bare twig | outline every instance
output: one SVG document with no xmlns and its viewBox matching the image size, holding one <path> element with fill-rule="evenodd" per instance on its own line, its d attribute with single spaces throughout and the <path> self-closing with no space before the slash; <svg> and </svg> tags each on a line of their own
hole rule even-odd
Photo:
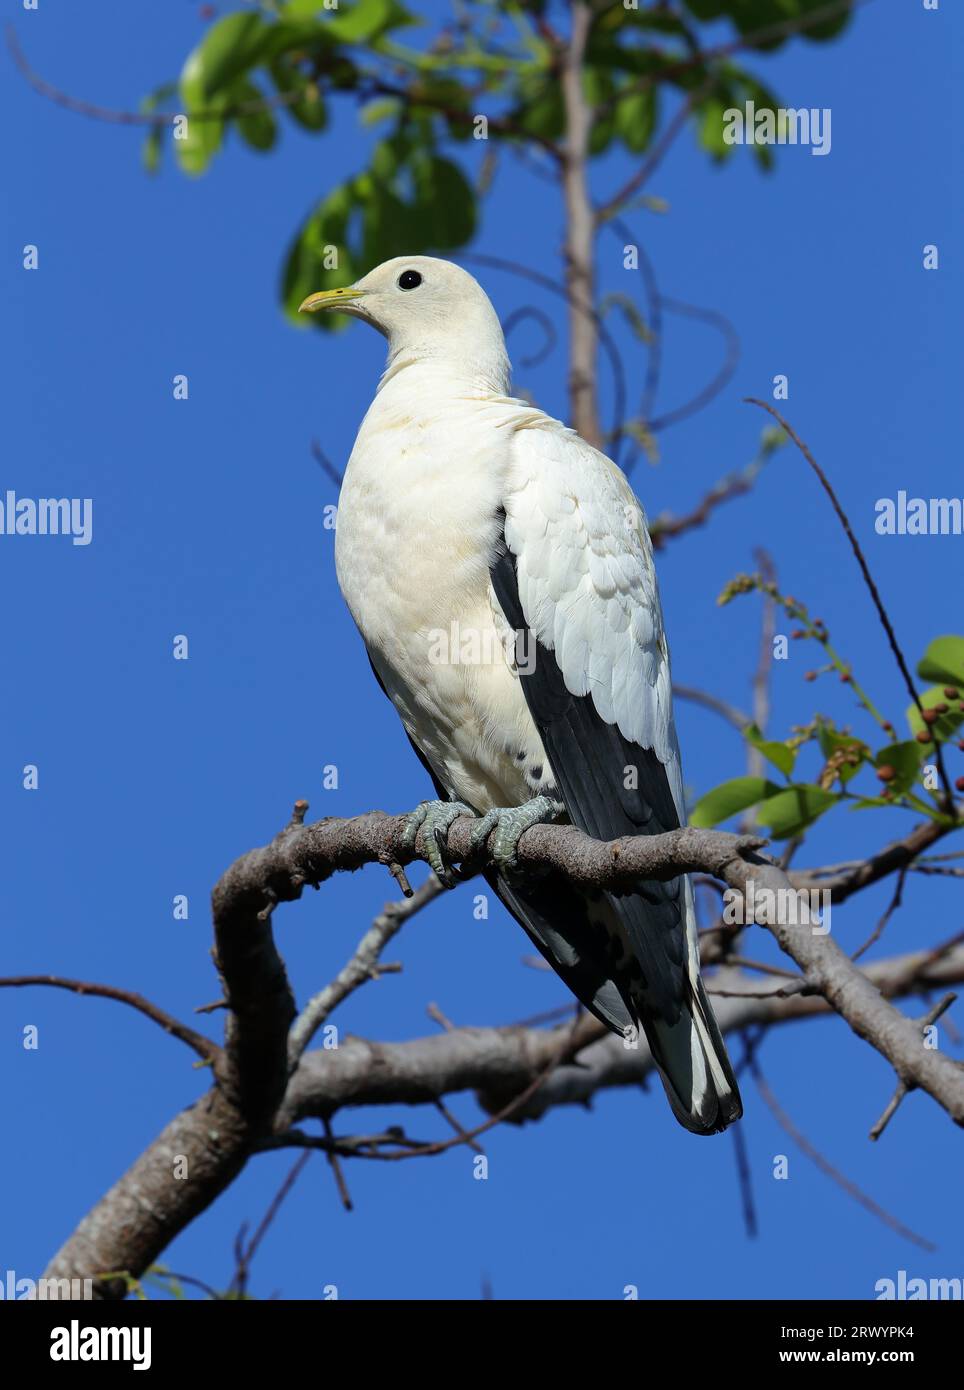
<svg viewBox="0 0 964 1390">
<path fill-rule="evenodd" d="M 760 1070 L 755 1058 L 751 1058 L 750 1067 L 761 1096 L 776 1120 L 793 1141 L 818 1169 L 833 1181 L 851 1198 L 897 1234 L 926 1251 L 933 1252 L 937 1247 L 932 1242 L 911 1229 L 866 1194 L 856 1184 L 837 1169 L 809 1140 L 795 1124 L 779 1103 Z"/>
<path fill-rule="evenodd" d="M 433 873 L 412 895 L 399 902 L 387 903 L 359 943 L 350 959 L 334 979 L 309 1001 L 291 1028 L 288 1046 L 289 1066 L 293 1069 L 313 1037 L 335 1008 L 364 983 L 377 977 L 380 956 L 390 940 L 396 935 L 403 925 L 445 890 Z"/>
<path fill-rule="evenodd" d="M 690 92 L 667 125 L 639 168 L 611 197 L 597 207 L 594 214 L 596 226 L 600 225 L 615 215 L 635 196 L 641 191 L 669 151 L 695 109 L 705 98 L 716 84 L 717 78 L 712 76 L 699 87 Z M 650 84 L 656 79 L 650 78 Z"/>
<path fill-rule="evenodd" d="M 729 475 L 714 485 L 694 508 L 680 516 L 661 514 L 653 518 L 650 527 L 654 549 L 660 549 L 666 541 L 695 528 L 705 525 L 719 505 L 750 492 L 759 469 L 756 464 L 752 464 L 741 473 Z"/>
<path fill-rule="evenodd" d="M 909 866 L 903 865 L 898 871 L 894 890 L 890 903 L 878 922 L 873 932 L 863 944 L 852 954 L 851 959 L 856 962 L 880 938 L 894 912 L 901 908 L 904 885 Z"/>
<path fill-rule="evenodd" d="M 46 986 L 64 989 L 79 995 L 107 998 L 128 1005 L 158 1024 L 166 1032 L 182 1041 L 207 1062 L 213 1064 L 221 1058 L 221 1049 L 217 1044 L 183 1024 L 138 993 L 106 985 L 49 975 L 24 975 L 0 978 L 0 988 L 14 988 L 34 986 Z"/>
<path fill-rule="evenodd" d="M 312 456 L 339 491 L 343 483 L 343 476 L 335 467 L 324 453 L 317 439 L 312 439 L 310 447 Z"/>
<path fill-rule="evenodd" d="M 572 313 L 592 321 L 594 331 L 610 365 L 613 376 L 613 420 L 610 436 L 613 440 L 612 457 L 618 462 L 619 444 L 623 434 L 623 426 L 626 410 L 626 396 L 625 375 L 622 359 L 614 341 L 602 321 L 591 300 L 586 300 L 574 293 L 571 286 L 564 286 L 548 275 L 506 258 L 473 252 L 461 252 L 458 259 L 506 272 L 534 283 L 548 292 L 566 301 Z"/>
<path fill-rule="evenodd" d="M 893 654 L 912 701 L 923 717 L 923 710 L 917 690 L 892 625 L 855 534 L 831 484 L 809 449 L 781 414 L 770 404 L 757 398 L 747 397 L 746 401 L 767 411 L 780 425 L 802 454 L 818 478 L 829 498 L 851 546 L 886 635 Z M 934 740 L 935 757 L 947 800 L 947 809 L 952 809 L 954 802 L 954 796 L 944 763 L 940 741 Z"/>
<path fill-rule="evenodd" d="M 881 1116 L 870 1130 L 869 1139 L 877 1141 L 905 1098 L 915 1086 L 901 1078 L 898 1083 L 893 1096 Z M 956 1000 L 957 994 L 949 993 L 929 1010 L 919 1021 L 922 1032 L 924 1028 L 933 1025 Z"/>
<path fill-rule="evenodd" d="M 673 682 L 673 692 L 675 697 L 698 704 L 718 714 L 740 733 L 752 722 L 750 716 L 743 711 L 716 696 L 697 688 Z"/>
<path fill-rule="evenodd" d="M 298 1157 L 273 1198 L 249 1243 L 245 1245 L 244 1241 L 245 1227 L 242 1227 L 235 1244 L 236 1256 L 236 1268 L 229 1291 L 243 1295 L 246 1291 L 251 1265 L 258 1248 L 277 1216 L 282 1205 L 311 1156 L 310 1152 L 305 1152 Z"/>
<path fill-rule="evenodd" d="M 336 1185 L 343 1207 L 347 1211 L 353 1211 L 353 1204 L 341 1164 L 339 1155 L 332 1146 L 327 1152 L 326 1157 L 335 1179 Z M 329 1116 L 322 1116 L 322 1123 L 325 1135 L 329 1143 L 333 1143 L 334 1137 Z"/>
</svg>

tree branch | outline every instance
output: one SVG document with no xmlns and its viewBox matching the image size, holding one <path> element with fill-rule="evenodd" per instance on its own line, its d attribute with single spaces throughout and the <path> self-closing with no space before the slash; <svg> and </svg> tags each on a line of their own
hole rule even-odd
<svg viewBox="0 0 964 1390">
<path fill-rule="evenodd" d="M 180 1113 L 79 1225 L 48 1267 L 49 1277 L 92 1277 L 99 1297 L 122 1297 L 127 1284 L 102 1277 L 120 1270 L 137 1278 L 170 1242 L 235 1178 L 251 1155 L 267 1145 L 277 1147 L 298 1117 L 330 1115 L 348 1105 L 434 1103 L 449 1091 L 472 1089 L 495 1118 L 532 1119 L 557 1104 L 587 1101 L 597 1088 L 643 1082 L 651 1065 L 643 1040 L 633 1052 L 587 1015 L 560 1029 L 455 1029 L 440 1036 L 397 1045 L 347 1038 L 339 1048 L 305 1053 L 290 1077 L 286 1050 L 294 1007 L 283 964 L 272 939 L 271 916 L 276 903 L 299 898 L 305 886 L 368 863 L 406 863 L 414 856 L 399 841 L 408 817 L 374 812 L 348 820 L 328 819 L 304 826 L 305 803 L 298 803 L 291 821 L 267 846 L 240 857 L 222 877 L 212 895 L 217 957 L 230 1010 L 226 1026 L 226 1058 L 216 1066 L 216 1084 L 207 1095 Z M 828 937 L 776 921 L 767 927 L 802 969 L 810 995 L 781 998 L 740 997 L 743 979 L 749 996 L 755 993 L 753 980 L 729 969 L 716 980 L 728 988 L 716 1007 L 723 1030 L 828 1012 L 828 1004 L 892 1063 L 905 1087 L 926 1089 L 957 1121 L 964 1124 L 964 1070 L 922 1044 L 919 1026 L 896 1011 L 885 997 L 964 980 L 964 947 L 955 945 L 859 970 Z M 627 890 L 641 879 L 667 879 L 689 872 L 709 873 L 745 894 L 751 883 L 759 907 L 769 888 L 792 891 L 784 871 L 758 854 L 760 839 L 686 827 L 660 836 L 597 843 L 571 826 L 533 826 L 519 839 L 519 864 L 533 872 L 551 867 L 580 885 Z M 466 858 L 472 818 L 462 817 L 451 826 L 449 842 L 453 858 Z M 415 1146 L 425 1153 L 442 1152 L 451 1141 Z M 454 1136 L 459 1144 L 479 1129 Z"/>
<path fill-rule="evenodd" d="M 49 975 L 25 975 L 0 978 L 0 988 L 46 986 L 64 989 L 80 995 L 106 998 L 126 1004 L 152 1020 L 170 1034 L 186 1044 L 206 1062 L 216 1063 L 221 1055 L 221 1050 L 216 1043 L 183 1024 L 138 993 L 106 985 Z"/>
<path fill-rule="evenodd" d="M 582 85 L 585 52 L 593 17 L 591 8 L 585 0 L 571 0 L 571 34 L 562 62 L 561 87 L 566 119 L 566 139 L 562 164 L 562 188 L 566 215 L 565 272 L 569 297 L 570 366 L 569 377 L 570 411 L 572 427 L 591 445 L 600 449 L 603 442 L 599 424 L 596 391 L 597 328 L 593 319 L 577 310 L 576 303 L 594 304 L 594 281 L 593 260 L 595 220 L 586 182 L 586 173 L 592 117 Z"/>
</svg>

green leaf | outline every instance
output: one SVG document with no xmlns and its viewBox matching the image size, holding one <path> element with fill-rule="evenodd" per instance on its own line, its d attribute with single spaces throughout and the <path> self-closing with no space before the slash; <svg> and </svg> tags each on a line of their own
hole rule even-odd
<svg viewBox="0 0 964 1390">
<path fill-rule="evenodd" d="M 747 741 L 786 776 L 790 777 L 793 771 L 798 750 L 790 747 L 785 742 L 765 740 L 756 724 L 752 724 L 743 729 L 743 734 Z"/>
<path fill-rule="evenodd" d="M 440 249 L 453 249 L 466 243 L 474 234 L 476 222 L 475 197 L 472 188 L 457 165 L 446 159 L 432 155 L 416 162 L 413 168 L 414 194 L 414 206 L 419 222 L 424 246 Z"/>
<path fill-rule="evenodd" d="M 291 98 L 284 108 L 300 126 L 314 132 L 324 129 L 327 123 L 327 109 L 319 88 L 282 57 L 273 58 L 269 65 L 272 78 L 279 93 Z"/>
<path fill-rule="evenodd" d="M 298 313 L 298 307 L 304 298 L 313 291 L 341 287 L 352 283 L 361 271 L 355 262 L 348 244 L 350 222 L 358 210 L 356 180 L 335 187 L 328 196 L 307 218 L 289 248 L 282 273 L 281 296 L 286 315 L 301 328 L 313 327 L 322 332 L 332 332 L 344 329 L 348 321 L 345 316 L 331 313 L 314 315 L 309 319 Z"/>
<path fill-rule="evenodd" d="M 837 774 L 842 784 L 849 782 L 859 771 L 861 767 L 872 755 L 869 746 L 851 734 L 840 732 L 827 723 L 822 721 L 818 725 L 818 741 L 822 752 L 828 760 L 838 751 L 845 749 L 854 754 L 854 761 L 841 764 Z"/>
<path fill-rule="evenodd" d="M 265 97 L 254 84 L 246 79 L 240 79 L 230 88 L 229 99 L 231 108 L 241 108 L 235 118 L 240 133 L 249 146 L 262 152 L 272 149 L 277 137 L 277 122 L 271 109 L 265 107 Z"/>
<path fill-rule="evenodd" d="M 360 111 L 360 121 L 365 126 L 372 126 L 397 114 L 400 109 L 400 104 L 398 99 L 394 97 L 386 97 L 373 100 L 365 104 Z"/>
<path fill-rule="evenodd" d="M 280 12 L 283 18 L 298 20 L 313 18 L 319 12 L 325 9 L 324 0 L 286 0 L 282 7 Z"/>
<path fill-rule="evenodd" d="M 356 44 L 369 44 L 388 31 L 414 22 L 413 17 L 395 0 L 359 0 L 349 8 L 339 7 L 337 11 L 326 11 L 320 23 L 340 42 Z"/>
<path fill-rule="evenodd" d="M 207 102 L 202 115 L 193 116 L 188 112 L 186 135 L 180 138 L 175 126 L 173 144 L 178 164 L 186 174 L 199 175 L 204 172 L 210 161 L 223 144 L 224 121 L 215 114 L 227 106 L 226 94 L 221 95 Z"/>
<path fill-rule="evenodd" d="M 875 768 L 891 767 L 895 773 L 894 777 L 883 784 L 896 793 L 902 793 L 908 790 L 917 780 L 924 750 L 922 745 L 914 740 L 884 745 L 874 756 L 874 764 Z"/>
<path fill-rule="evenodd" d="M 143 166 L 149 174 L 154 175 L 159 169 L 163 151 L 164 125 L 159 123 L 150 127 L 143 143 L 141 154 Z M 177 83 L 165 83 L 157 88 L 140 102 L 140 110 L 145 113 L 154 113 L 177 94 L 178 88 Z"/>
<path fill-rule="evenodd" d="M 945 743 L 951 738 L 964 720 L 964 712 L 958 708 L 960 701 L 952 700 L 945 696 L 943 685 L 930 687 L 919 695 L 921 706 L 927 711 L 941 705 L 947 706 L 947 712 L 942 714 L 933 723 L 926 723 L 921 717 L 916 705 L 910 705 L 906 711 L 906 718 L 911 731 L 915 735 L 926 727 L 933 738 Z M 922 750 L 926 756 L 927 746 L 923 745 Z"/>
<path fill-rule="evenodd" d="M 146 172 L 153 175 L 159 171 L 163 147 L 162 128 L 158 125 L 151 128 L 144 140 L 142 147 L 142 162 Z"/>
<path fill-rule="evenodd" d="M 946 635 L 932 640 L 917 668 L 919 676 L 924 679 L 964 688 L 964 637 L 953 635 Z"/>
<path fill-rule="evenodd" d="M 768 780 L 760 777 L 745 776 L 729 780 L 718 786 L 699 799 L 689 818 L 689 823 L 696 827 L 707 828 L 718 824 L 736 814 L 779 793 L 780 788 Z"/>
<path fill-rule="evenodd" d="M 589 151 L 591 155 L 601 154 L 612 141 L 615 129 L 615 109 L 612 105 L 615 87 L 612 77 L 605 71 L 590 66 L 583 69 L 582 78 L 583 91 L 589 106 L 594 114 L 589 137 Z"/>
<path fill-rule="evenodd" d="M 247 11 L 226 16 L 211 27 L 203 40 L 188 57 L 181 75 L 181 93 L 188 111 L 202 109 L 212 97 L 259 61 L 268 29 L 259 14 Z"/>
<path fill-rule="evenodd" d="M 798 784 L 781 791 L 767 800 L 758 808 L 757 819 L 770 829 L 774 838 L 781 839 L 796 836 L 839 800 L 838 794 L 811 784 Z"/>
<path fill-rule="evenodd" d="M 754 41 L 754 47 L 764 51 L 779 48 L 793 36 L 793 30 L 789 26 L 781 31 L 780 26 L 826 7 L 826 0 L 683 0 L 687 8 L 696 18 L 706 21 L 729 18 L 741 34 L 750 35 L 765 29 L 775 29 L 771 37 Z M 801 31 L 803 37 L 813 41 L 835 37 L 849 22 L 851 10 L 847 9 L 838 15 L 834 14 L 807 27 Z"/>
<path fill-rule="evenodd" d="M 620 98 L 616 108 L 615 133 L 632 153 L 641 153 L 648 148 L 658 121 L 657 89 L 654 84 Z"/>
<path fill-rule="evenodd" d="M 557 80 L 547 81 L 543 76 L 536 80 L 529 80 L 521 84 L 523 103 L 513 113 L 513 122 L 523 130 L 541 139 L 556 139 L 562 135 L 565 125 L 565 114 L 560 85 Z"/>
<path fill-rule="evenodd" d="M 732 152 L 734 147 L 728 144 L 724 138 L 724 116 L 726 108 L 722 101 L 712 97 L 701 105 L 702 117 L 699 130 L 700 144 L 717 160 L 726 159 Z"/>
</svg>

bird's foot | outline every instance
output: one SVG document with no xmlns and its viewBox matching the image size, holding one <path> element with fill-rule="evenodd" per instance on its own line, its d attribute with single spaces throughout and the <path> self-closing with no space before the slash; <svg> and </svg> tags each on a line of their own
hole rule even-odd
<svg viewBox="0 0 964 1390">
<path fill-rule="evenodd" d="M 522 834 L 534 825 L 551 823 L 566 810 L 563 803 L 542 794 L 519 806 L 493 809 L 477 820 L 470 833 L 470 853 L 477 853 L 483 849 L 490 833 L 494 830 L 495 834 L 491 847 L 491 858 L 502 873 L 510 876 L 518 872 L 517 849 Z"/>
<path fill-rule="evenodd" d="M 458 875 L 447 855 L 447 842 L 449 826 L 463 814 L 475 818 L 475 813 L 469 806 L 457 801 L 432 800 L 421 803 L 410 815 L 400 837 L 401 846 L 414 853 L 418 832 L 422 829 L 425 848 L 425 858 L 444 887 L 451 889 L 458 883 Z"/>
</svg>

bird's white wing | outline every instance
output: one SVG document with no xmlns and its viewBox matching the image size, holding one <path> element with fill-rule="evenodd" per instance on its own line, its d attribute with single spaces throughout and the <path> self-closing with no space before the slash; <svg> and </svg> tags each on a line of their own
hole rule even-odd
<svg viewBox="0 0 964 1390">
<path fill-rule="evenodd" d="M 494 598 L 510 626 L 536 639 L 535 662 L 518 677 L 571 821 L 597 839 L 665 832 L 685 822 L 681 768 L 672 712 L 669 660 L 646 520 L 624 476 L 610 461 L 561 425 L 534 411 L 521 417 L 512 435 L 511 462 L 504 501 L 503 542 L 489 567 Z M 698 943 L 691 888 L 684 878 L 665 882 L 640 882 L 632 894 L 606 897 L 608 907 L 598 920 L 608 932 L 609 983 L 627 1002 L 644 1029 L 677 1118 L 697 1134 L 720 1129 L 740 1114 L 739 1091 L 699 975 Z M 600 973 L 598 943 L 590 963 L 593 979 Z"/>
<path fill-rule="evenodd" d="M 527 624 L 541 645 L 553 653 L 568 692 L 574 696 L 588 696 L 601 721 L 616 728 L 626 743 L 651 752 L 665 771 L 679 823 L 685 823 L 680 757 L 672 711 L 670 666 L 649 536 L 643 511 L 623 474 L 612 462 L 570 430 L 534 411 L 531 424 L 526 421 L 513 435 L 511 469 L 505 503 L 505 542 L 515 558 L 519 600 Z"/>
</svg>

